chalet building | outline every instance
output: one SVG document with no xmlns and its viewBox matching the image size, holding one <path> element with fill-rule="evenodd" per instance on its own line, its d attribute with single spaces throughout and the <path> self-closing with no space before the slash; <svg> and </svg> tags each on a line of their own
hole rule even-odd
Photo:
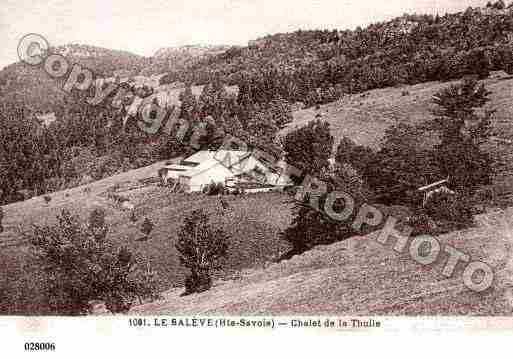
<svg viewBox="0 0 513 359">
<path fill-rule="evenodd" d="M 168 165 L 159 170 L 159 175 L 163 183 L 173 182 L 175 186 L 187 192 L 201 192 L 208 185 L 215 183 L 222 183 L 228 190 L 243 189 L 247 192 L 263 192 L 275 189 L 281 189 L 292 184 L 290 177 L 282 173 L 283 169 L 255 157 L 252 152 L 218 150 L 220 151 L 200 151 L 176 164 Z"/>
</svg>

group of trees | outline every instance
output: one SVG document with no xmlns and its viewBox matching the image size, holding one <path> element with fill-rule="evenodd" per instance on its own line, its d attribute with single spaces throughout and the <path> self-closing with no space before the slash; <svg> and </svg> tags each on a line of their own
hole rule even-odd
<svg viewBox="0 0 513 359">
<path fill-rule="evenodd" d="M 201 149 L 215 150 L 221 146 L 227 134 L 232 135 L 242 140 L 250 146 L 266 149 L 276 147 L 278 131 L 292 121 L 292 109 L 288 102 L 281 98 L 274 98 L 267 102 L 257 103 L 240 92 L 236 95 L 228 92 L 225 85 L 218 78 L 206 85 L 199 96 L 194 95 L 191 85 L 187 87 L 179 96 L 181 103 L 178 116 L 189 123 L 189 131 L 180 142 L 191 144 L 193 137 L 199 135 L 195 139 L 196 150 Z M 175 140 L 176 136 L 172 135 L 162 138 L 161 149 L 160 153 L 163 158 L 170 158 L 179 150 L 184 151 L 184 147 Z"/>
<path fill-rule="evenodd" d="M 98 209 L 92 212 L 86 225 L 77 217 L 65 210 L 57 217 L 57 223 L 53 225 L 35 226 L 33 232 L 27 235 L 39 263 L 39 267 L 45 275 L 45 289 L 50 313 L 65 315 L 80 315 L 90 313 L 92 301 L 103 301 L 107 309 L 113 313 L 123 313 L 128 311 L 134 302 L 158 298 L 156 273 L 143 264 L 128 247 L 116 247 L 108 237 L 108 226 L 105 221 L 105 213 Z"/>
<path fill-rule="evenodd" d="M 433 101 L 436 106 L 433 112 L 433 119 L 416 126 L 404 124 L 393 126 L 386 131 L 381 149 L 372 156 L 364 155 L 362 160 L 351 159 L 353 167 L 358 168 L 366 181 L 385 203 L 393 203 L 403 198 L 411 198 L 411 191 L 426 184 L 446 178 L 450 178 L 450 184 L 457 192 L 470 196 L 481 186 L 490 184 L 494 173 L 494 165 L 492 157 L 482 148 L 491 135 L 493 111 L 481 109 L 489 102 L 490 92 L 474 78 L 466 78 L 460 83 L 446 88 L 435 94 Z M 345 151 L 340 148 L 339 153 Z"/>
<path fill-rule="evenodd" d="M 304 252 L 319 244 L 329 244 L 350 237 L 356 233 L 351 227 L 355 213 L 342 222 L 338 222 L 328 217 L 323 211 L 328 194 L 335 191 L 342 191 L 352 196 L 356 206 L 360 206 L 371 198 L 371 194 L 355 170 L 341 162 L 334 163 L 330 161 L 334 140 L 330 132 L 329 123 L 316 120 L 286 135 L 283 142 L 286 162 L 292 164 L 304 174 L 296 179 L 296 183 L 301 184 L 307 176 L 312 176 L 326 183 L 328 192 L 315 198 L 318 208 L 313 208 L 310 204 L 312 199 L 308 196 L 294 203 L 294 217 L 292 223 L 282 234 L 281 238 L 291 244 L 292 249 L 281 258 L 287 258 Z M 333 208 L 336 212 L 343 210 L 346 203 L 342 200 L 338 200 L 333 204 Z"/>
<path fill-rule="evenodd" d="M 23 103 L 5 104 L 0 112 L 0 123 L 2 127 L 2 138 L 0 142 L 0 167 L 2 171 L 0 182 L 0 204 L 7 203 L 81 184 L 85 181 L 99 179 L 137 165 L 137 159 L 142 156 L 133 152 L 140 149 L 130 139 L 130 134 L 123 130 L 123 111 L 106 106 L 91 106 L 85 102 L 85 97 L 75 93 L 67 97 L 64 105 L 54 110 L 57 120 L 49 124 L 43 124 L 37 118 Z M 149 163 L 152 158 L 147 158 L 143 163 Z"/>
<path fill-rule="evenodd" d="M 293 33 L 272 35 L 258 40 L 256 45 L 232 50 L 197 62 L 175 76 L 173 80 L 199 84 L 211 82 L 213 77 L 221 77 L 225 83 L 239 86 L 242 96 L 249 98 L 255 103 L 269 103 L 273 98 L 280 97 L 292 103 L 300 101 L 309 106 L 333 101 L 346 93 L 356 93 L 376 88 L 438 80 L 445 81 L 468 75 L 477 75 L 481 78 L 488 76 L 489 71 L 502 69 L 513 74 L 509 36 L 513 30 L 513 11 L 493 3 L 492 7 L 500 11 L 488 12 L 479 8 L 469 8 L 464 12 L 442 16 L 422 15 L 405 15 L 387 22 L 373 24 L 364 29 L 358 28 L 353 31 L 320 30 L 306 31 L 299 30 Z"/>
<path fill-rule="evenodd" d="M 86 221 L 66 210 L 61 211 L 53 225 L 34 225 L 31 231 L 23 234 L 31 245 L 31 255 L 27 260 L 32 263 L 31 271 L 32 283 L 20 282 L 13 286 L 4 287 L 2 311 L 12 313 L 26 313 L 30 300 L 26 298 L 15 298 L 22 292 L 37 290 L 39 302 L 37 312 L 55 315 L 85 315 L 91 313 L 97 303 L 104 303 L 106 309 L 114 314 L 126 313 L 135 305 L 158 299 L 163 288 L 158 273 L 152 269 L 149 262 L 131 249 L 130 243 L 119 244 L 108 236 L 109 228 L 103 209 L 94 209 Z M 180 262 L 190 271 L 185 280 L 185 295 L 206 291 L 212 287 L 212 274 L 221 268 L 228 253 L 229 237 L 221 226 L 211 223 L 209 214 L 201 209 L 187 214 L 177 236 L 176 247 Z M 152 223 L 146 218 L 142 229 L 145 234 L 151 232 Z"/>
<path fill-rule="evenodd" d="M 156 161 L 186 154 L 191 151 L 191 142 L 198 143 L 200 149 L 218 149 L 227 134 L 235 135 L 253 146 L 259 146 L 266 149 L 275 146 L 277 132 L 292 120 L 291 106 L 282 98 L 274 98 L 268 103 L 256 103 L 244 96 L 228 93 L 226 87 L 219 79 L 203 87 L 200 95 L 196 96 L 189 85 L 180 96 L 181 104 L 178 117 L 189 122 L 189 132 L 181 142 L 176 139 L 176 134 L 161 131 L 154 135 L 147 134 L 138 127 L 139 114 L 129 117 L 124 106 L 111 106 L 114 94 L 100 106 L 91 106 L 85 101 L 88 95 L 74 91 L 65 97 L 62 105 L 54 109 L 56 121 L 46 125 L 41 123 L 23 103 L 4 103 L 0 112 L 0 122 L 3 137 L 0 143 L 0 167 L 2 174 L 0 181 L 0 204 L 26 199 L 28 197 L 79 185 L 124 171 L 150 164 Z M 200 137 L 191 141 L 201 125 Z"/>
<path fill-rule="evenodd" d="M 433 118 L 419 125 L 399 124 L 387 129 L 381 147 L 378 151 L 357 144 L 347 138 L 342 139 L 335 154 L 335 163 L 330 163 L 333 140 L 330 136 L 329 125 L 318 120 L 288 134 L 285 139 L 284 147 L 288 164 L 292 163 L 306 173 L 328 183 L 328 193 L 339 190 L 350 194 L 355 201 L 357 209 L 362 203 L 376 203 L 386 205 L 399 205 L 411 208 L 419 220 L 419 225 L 439 221 L 451 228 L 460 228 L 472 223 L 473 211 L 473 196 L 479 187 L 491 184 L 495 170 L 494 161 L 483 147 L 491 135 L 493 112 L 482 108 L 489 102 L 490 92 L 474 78 L 467 78 L 458 84 L 449 86 L 435 94 L 433 101 L 436 107 L 433 111 Z M 352 217 L 341 223 L 333 221 L 321 211 L 306 204 L 311 198 L 304 198 L 304 202 L 295 203 L 295 217 L 290 227 L 284 231 L 282 238 L 292 244 L 292 249 L 288 256 L 301 253 L 316 245 L 335 242 L 356 234 L 351 226 Z M 443 192 L 433 194 L 425 204 L 422 195 L 416 190 L 421 187 L 446 178 L 455 195 Z M 319 208 L 323 209 L 327 194 L 317 198 Z"/>
</svg>

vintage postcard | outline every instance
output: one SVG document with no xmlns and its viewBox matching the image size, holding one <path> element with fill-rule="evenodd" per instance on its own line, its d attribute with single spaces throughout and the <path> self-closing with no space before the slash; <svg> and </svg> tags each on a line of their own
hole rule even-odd
<svg viewBox="0 0 513 359">
<path fill-rule="evenodd" d="M 512 333 L 513 325 L 513 4 L 499 1 L 471 0 L 316 1 L 302 0 L 76 1 L 6 1 L 0 6 L 0 239 L 0 332 L 15 356 L 44 352 L 56 355 L 73 354 L 79 339 L 89 344 L 82 352 L 100 353 L 107 340 L 122 343 L 127 356 L 150 346 L 159 351 L 168 341 L 206 348 L 196 336 L 205 336 L 215 345 L 226 333 L 231 338 L 277 334 L 300 344 L 313 336 L 347 338 L 360 334 L 384 338 L 391 333 Z"/>
</svg>

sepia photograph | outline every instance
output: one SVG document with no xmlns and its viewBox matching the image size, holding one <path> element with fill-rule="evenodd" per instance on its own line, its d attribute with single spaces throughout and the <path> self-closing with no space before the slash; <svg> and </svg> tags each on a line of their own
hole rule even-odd
<svg viewBox="0 0 513 359">
<path fill-rule="evenodd" d="M 13 353 L 64 352 L 68 340 L 102 341 L 111 333 L 140 348 L 151 337 L 162 344 L 167 333 L 207 335 L 214 343 L 224 333 L 280 333 L 298 343 L 307 333 L 349 339 L 351 333 L 488 331 L 513 332 L 513 2 L 476 0 L 349 0 L 342 2 L 313 0 L 67 1 L 3 0 L 0 10 L 0 208 L 0 332 L 13 346 Z"/>
</svg>

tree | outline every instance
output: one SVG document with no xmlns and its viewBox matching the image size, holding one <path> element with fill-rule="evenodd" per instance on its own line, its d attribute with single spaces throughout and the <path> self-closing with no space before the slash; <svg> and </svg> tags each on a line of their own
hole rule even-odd
<svg viewBox="0 0 513 359">
<path fill-rule="evenodd" d="M 281 259 L 290 259 L 292 256 L 303 253 L 318 245 L 323 245 L 341 241 L 352 236 L 359 234 L 352 228 L 352 224 L 358 211 L 354 211 L 348 218 L 343 221 L 338 221 L 330 218 L 324 210 L 318 210 L 311 207 L 309 203 L 310 199 L 307 195 L 301 202 L 296 202 L 294 208 L 294 217 L 291 224 L 286 230 L 281 233 L 280 238 L 286 241 L 292 246 L 291 250 L 281 257 Z M 320 176 L 322 181 L 326 182 L 328 192 L 318 198 L 319 209 L 324 209 L 329 194 L 335 191 L 341 191 L 350 195 L 353 201 L 354 208 L 359 208 L 365 203 L 371 199 L 372 195 L 354 169 L 347 165 L 337 164 L 323 172 Z M 345 203 L 343 199 L 337 199 L 333 205 L 333 211 L 339 213 L 352 204 Z"/>
<path fill-rule="evenodd" d="M 145 235 L 139 240 L 143 241 L 146 241 L 153 230 L 154 226 L 153 222 L 148 218 L 146 217 L 143 222 L 141 226 L 141 232 Z"/>
<path fill-rule="evenodd" d="M 201 117 L 212 116 L 216 121 L 223 117 L 224 114 L 228 111 L 228 107 L 233 103 L 235 103 L 235 97 L 231 97 L 226 90 L 225 86 L 217 76 L 213 82 L 205 85 L 199 97 L 198 103 L 201 113 Z"/>
<path fill-rule="evenodd" d="M 194 94 L 193 94 L 191 86 L 187 86 L 185 90 L 179 94 L 179 100 L 181 101 L 180 112 L 179 118 L 185 119 L 190 125 L 194 124 L 197 120 L 199 116 L 199 112 L 200 108 L 198 102 L 198 100 Z"/>
<path fill-rule="evenodd" d="M 513 75 L 513 49 L 511 45 L 504 45 L 506 46 L 501 46 L 498 50 L 498 60 L 500 68 L 502 68 L 507 74 L 512 75 Z"/>
<path fill-rule="evenodd" d="M 269 108 L 270 116 L 275 124 L 279 129 L 283 129 L 286 125 L 292 122 L 293 120 L 292 110 L 289 103 L 284 99 L 280 95 L 278 97 L 272 100 L 269 104 Z"/>
<path fill-rule="evenodd" d="M 3 223 L 2 224 L 4 216 L 4 211 L 2 207 L 0 207 L 0 232 L 1 234 L 4 230 Z"/>
<path fill-rule="evenodd" d="M 186 279 L 185 285 L 186 289 L 185 294 L 197 293 L 209 290 L 212 284 L 211 272 L 216 269 L 220 269 L 222 259 L 227 256 L 229 236 L 220 228 L 216 228 L 210 224 L 208 214 L 201 210 L 195 210 L 186 217 L 179 233 L 176 248 L 179 253 L 180 262 L 190 270 L 190 274 Z"/>
<path fill-rule="evenodd" d="M 473 50 L 468 54 L 467 61 L 467 68 L 468 74 L 473 74 L 477 75 L 479 80 L 487 78 L 490 74 L 490 61 L 487 55 L 484 50 L 479 49 Z"/>
<path fill-rule="evenodd" d="M 338 163 L 343 164 L 348 164 L 358 171 L 359 174 L 363 174 L 365 170 L 369 165 L 372 161 L 375 156 L 374 151 L 366 146 L 358 145 L 351 139 L 344 136 L 341 140 L 337 148 L 335 158 Z"/>
<path fill-rule="evenodd" d="M 81 224 L 79 218 L 64 210 L 57 217 L 57 224 L 49 226 L 34 226 L 34 231 L 28 236 L 40 265 L 47 277 L 47 295 L 53 312 L 60 315 L 81 315 L 89 313 L 91 300 L 100 300 L 105 302 L 107 309 L 114 313 L 127 312 L 135 299 L 154 299 L 158 297 L 155 273 L 140 269 L 135 255 L 126 247 L 116 248 L 107 237 L 107 226 L 105 222 L 105 216 L 102 210 L 95 210 L 91 214 L 87 225 Z"/>
<path fill-rule="evenodd" d="M 382 203 L 390 205 L 416 202 L 416 198 L 412 195 L 417 188 L 440 179 L 439 170 L 431 152 L 431 147 L 425 143 L 424 135 L 421 128 L 405 124 L 390 126 L 385 132 L 381 148 L 374 156 L 369 156 L 367 165 L 362 168 L 362 174 L 365 181 L 375 193 Z"/>
<path fill-rule="evenodd" d="M 452 185 L 461 192 L 472 194 L 479 186 L 490 184 L 492 180 L 494 165 L 491 156 L 481 148 L 491 135 L 493 110 L 484 111 L 484 114 L 479 114 L 476 109 L 484 107 L 489 101 L 490 92 L 485 88 L 483 84 L 479 85 L 475 79 L 468 78 L 458 85 L 454 85 L 440 91 L 434 96 L 433 101 L 438 107 L 433 112 L 436 118 L 428 123 L 440 138 L 440 143 L 434 147 L 434 156 L 438 163 L 443 177 L 450 177 Z"/>
<path fill-rule="evenodd" d="M 284 142 L 284 150 L 287 163 L 303 171 L 305 175 L 318 176 L 322 170 L 328 168 L 334 141 L 333 137 L 330 133 L 330 128 L 327 122 L 316 120 L 309 123 L 305 126 L 288 133 L 285 137 Z"/>
</svg>

